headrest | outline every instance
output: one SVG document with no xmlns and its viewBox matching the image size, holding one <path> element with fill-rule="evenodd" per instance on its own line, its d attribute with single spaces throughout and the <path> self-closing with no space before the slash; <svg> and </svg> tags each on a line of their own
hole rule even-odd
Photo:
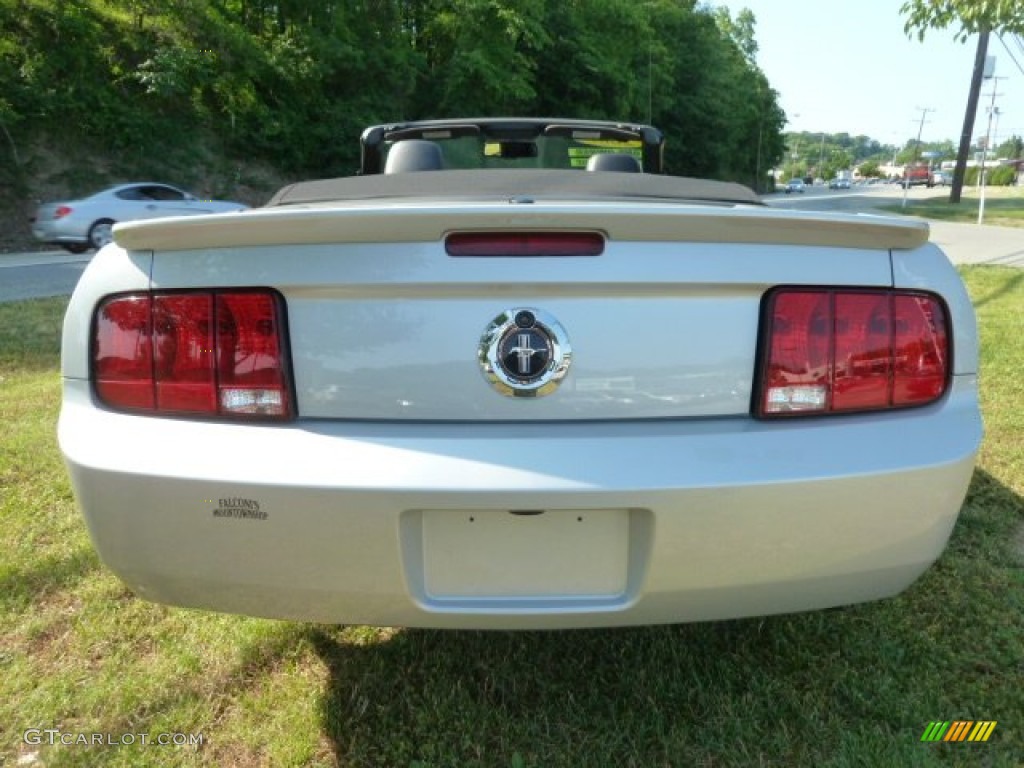
<svg viewBox="0 0 1024 768">
<path fill-rule="evenodd" d="M 408 139 L 400 141 L 390 148 L 387 156 L 384 173 L 389 174 L 424 171 L 439 170 L 443 168 L 442 154 L 439 146 L 435 143 L 430 141 L 417 139 Z"/>
<path fill-rule="evenodd" d="M 638 173 L 642 171 L 640 163 L 634 156 L 621 153 L 601 153 L 590 156 L 586 166 L 586 171 L 601 171 Z"/>
</svg>

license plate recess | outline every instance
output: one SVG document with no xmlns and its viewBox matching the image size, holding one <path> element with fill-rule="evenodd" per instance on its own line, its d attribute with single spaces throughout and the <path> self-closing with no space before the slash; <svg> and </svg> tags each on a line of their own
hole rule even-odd
<svg viewBox="0 0 1024 768">
<path fill-rule="evenodd" d="M 630 510 L 624 509 L 557 510 L 422 510 L 422 545 L 423 587 L 428 599 L 506 598 L 613 598 L 626 592 L 629 563 Z"/>
</svg>

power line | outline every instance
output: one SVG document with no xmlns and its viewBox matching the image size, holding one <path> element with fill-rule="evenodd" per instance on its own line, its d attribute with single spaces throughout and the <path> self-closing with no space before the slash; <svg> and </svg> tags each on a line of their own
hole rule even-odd
<svg viewBox="0 0 1024 768">
<path fill-rule="evenodd" d="M 919 124 L 919 128 L 916 141 L 917 147 L 915 152 L 920 153 L 921 136 L 923 131 L 923 126 L 926 122 L 925 118 L 928 113 L 937 111 L 933 108 L 919 107 L 915 107 L 915 109 L 921 112 Z M 917 122 L 916 120 L 912 122 Z"/>
<path fill-rule="evenodd" d="M 988 125 L 986 133 L 984 150 L 981 154 L 981 161 L 979 174 L 980 194 L 978 220 L 977 222 L 980 226 L 983 222 L 985 203 L 986 173 L 985 168 L 987 156 L 991 150 L 992 138 L 992 127 L 993 117 L 998 116 L 998 109 L 996 106 L 996 97 L 1000 95 L 996 91 L 999 79 L 1007 79 L 1004 77 L 993 77 L 991 100 L 991 104 L 988 110 Z"/>
<path fill-rule="evenodd" d="M 1012 52 L 1001 35 L 997 35 L 999 39 L 1010 58 L 1017 67 L 1020 72 L 1024 75 L 1024 69 L 1014 56 Z M 1018 36 L 1017 39 L 1018 47 L 1021 47 L 1020 39 Z"/>
<path fill-rule="evenodd" d="M 993 117 L 996 117 L 996 124 L 998 128 L 998 118 L 1000 111 L 996 104 L 996 97 L 1004 95 L 1001 93 L 997 93 L 998 81 L 1009 79 L 1004 76 L 1002 77 L 991 77 L 992 85 L 991 102 L 990 106 L 986 108 L 989 116 L 988 121 L 988 125 L 985 138 L 985 150 L 986 154 L 991 148 L 990 145 L 996 141 L 998 137 L 992 135 L 992 127 Z M 984 167 L 984 158 L 982 162 L 982 167 Z"/>
</svg>

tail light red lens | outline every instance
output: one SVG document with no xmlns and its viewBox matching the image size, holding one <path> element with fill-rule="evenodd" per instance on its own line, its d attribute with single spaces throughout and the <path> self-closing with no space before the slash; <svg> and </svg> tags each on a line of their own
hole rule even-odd
<svg viewBox="0 0 1024 768">
<path fill-rule="evenodd" d="M 216 413 L 216 380 L 214 364 L 214 296 L 208 293 L 158 295 L 153 298 L 154 383 L 157 410 L 173 412 Z"/>
<path fill-rule="evenodd" d="M 59 219 L 66 216 L 72 212 L 72 208 L 65 206 L 60 206 L 55 209 L 53 216 L 53 219 Z"/>
<path fill-rule="evenodd" d="M 142 294 L 109 299 L 101 305 L 95 316 L 93 332 L 93 380 L 97 393 L 104 402 L 127 410 L 155 410 L 155 395 L 153 382 L 152 323 L 152 296 Z"/>
<path fill-rule="evenodd" d="M 922 405 L 935 401 L 945 393 L 951 373 L 947 310 L 938 296 L 910 291 L 781 289 L 770 294 L 764 303 L 762 362 L 755 409 L 758 415 L 765 417 L 811 413 L 838 413 Z"/>
<path fill-rule="evenodd" d="M 123 295 L 109 298 L 98 307 L 94 321 L 92 378 L 98 398 L 110 407 L 124 410 L 168 414 L 275 419 L 290 418 L 293 414 L 289 385 L 289 366 L 285 352 L 283 299 L 274 291 L 195 291 Z"/>
</svg>

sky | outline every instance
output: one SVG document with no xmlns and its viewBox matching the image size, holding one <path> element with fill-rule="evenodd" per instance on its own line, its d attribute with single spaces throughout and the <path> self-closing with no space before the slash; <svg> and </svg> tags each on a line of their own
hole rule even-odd
<svg viewBox="0 0 1024 768">
<path fill-rule="evenodd" d="M 708 0 L 707 4 L 727 7 L 734 18 L 742 8 L 750 8 L 756 19 L 757 62 L 780 97 L 780 104 L 790 120 L 783 130 L 865 135 L 884 144 L 902 146 L 920 132 L 923 142 L 949 140 L 958 146 L 963 124 L 978 38 L 975 34 L 962 43 L 954 41 L 954 29 L 927 31 L 924 42 L 903 33 L 905 18 L 898 12 L 903 0 Z M 988 55 L 996 58 L 997 89 L 998 121 L 992 121 L 995 146 L 1013 135 L 1024 136 L 1024 74 L 994 34 L 989 39 Z M 985 136 L 993 81 L 985 81 L 974 125 L 974 137 Z M 1024 67 L 1024 54 L 1010 36 L 1003 36 L 1020 67 Z M 926 113 L 921 127 L 922 109 L 935 110 Z"/>
</svg>

